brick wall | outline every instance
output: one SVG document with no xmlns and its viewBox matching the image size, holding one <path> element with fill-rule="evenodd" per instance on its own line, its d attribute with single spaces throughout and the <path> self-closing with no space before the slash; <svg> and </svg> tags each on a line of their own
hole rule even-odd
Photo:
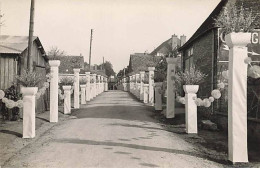
<svg viewBox="0 0 260 171">
<path fill-rule="evenodd" d="M 198 94 L 199 97 L 209 97 L 210 94 L 212 89 L 213 81 L 212 83 L 213 71 L 213 60 L 214 58 L 213 53 L 214 37 L 214 33 L 210 31 L 202 36 L 194 42 L 191 46 L 187 47 L 184 51 L 184 61 L 190 57 L 187 57 L 187 52 L 189 48 L 193 47 L 193 55 L 190 56 L 194 58 L 193 59 L 194 66 L 202 72 L 208 75 L 200 85 L 199 91 Z"/>
</svg>

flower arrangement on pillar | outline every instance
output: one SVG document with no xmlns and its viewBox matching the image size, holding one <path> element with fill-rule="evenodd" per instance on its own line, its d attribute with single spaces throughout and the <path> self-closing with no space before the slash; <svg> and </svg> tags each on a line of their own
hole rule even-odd
<svg viewBox="0 0 260 171">
<path fill-rule="evenodd" d="M 251 62 L 251 59 L 248 58 L 248 54 L 247 46 L 250 42 L 251 36 L 250 32 L 254 30 L 255 26 L 253 23 L 256 17 L 252 14 L 252 10 L 243 8 L 243 4 L 240 6 L 230 5 L 225 8 L 222 12 L 219 17 L 215 19 L 215 25 L 221 28 L 226 33 L 225 39 L 226 43 L 229 48 L 229 55 L 228 88 L 228 144 L 229 148 L 228 153 L 228 159 L 234 163 L 237 162 L 248 162 L 247 139 L 247 70 L 248 66 Z"/>
<path fill-rule="evenodd" d="M 207 76 L 201 72 L 193 67 L 192 67 L 188 69 L 187 69 L 183 72 L 179 72 L 174 75 L 173 78 L 175 81 L 177 87 L 179 87 L 183 85 L 183 88 L 185 92 L 185 98 L 180 98 L 178 95 L 177 99 L 183 104 L 185 104 L 185 112 L 186 132 L 189 133 L 197 133 L 197 106 L 195 102 L 194 98 L 198 98 L 196 94 L 199 88 L 199 83 Z"/>
<path fill-rule="evenodd" d="M 21 85 L 21 92 L 23 95 L 23 138 L 34 138 L 35 136 L 35 96 L 38 90 L 38 85 L 39 83 L 42 79 L 42 75 L 39 74 L 39 73 L 27 70 L 24 70 L 21 74 L 16 76 L 17 83 Z"/>
<path fill-rule="evenodd" d="M 64 114 L 70 114 L 71 112 L 71 89 L 74 83 L 74 78 L 72 77 L 65 76 L 60 79 L 60 87 L 61 85 L 64 91 Z"/>
</svg>

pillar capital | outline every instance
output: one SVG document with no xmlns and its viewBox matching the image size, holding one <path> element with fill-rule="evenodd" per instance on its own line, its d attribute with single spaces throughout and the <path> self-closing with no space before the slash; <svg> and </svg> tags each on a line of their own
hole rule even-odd
<svg viewBox="0 0 260 171">
<path fill-rule="evenodd" d="M 49 60 L 49 63 L 50 67 L 59 67 L 60 65 L 60 60 Z"/>
<path fill-rule="evenodd" d="M 178 58 L 166 58 L 167 63 L 170 64 L 177 64 L 178 60 Z"/>
<path fill-rule="evenodd" d="M 86 85 L 80 85 L 81 88 L 86 88 Z"/>
<path fill-rule="evenodd" d="M 154 71 L 155 69 L 155 67 L 148 67 L 148 71 Z"/>
<path fill-rule="evenodd" d="M 90 72 L 85 72 L 86 75 L 90 75 Z"/>
<path fill-rule="evenodd" d="M 75 68 L 73 69 L 74 73 L 79 73 L 80 72 L 80 68 Z"/>
<path fill-rule="evenodd" d="M 145 74 L 145 71 L 140 71 L 140 75 Z"/>
</svg>

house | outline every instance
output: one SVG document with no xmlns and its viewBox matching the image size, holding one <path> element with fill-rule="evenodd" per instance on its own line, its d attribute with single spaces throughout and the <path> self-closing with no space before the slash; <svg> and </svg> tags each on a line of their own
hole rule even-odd
<svg viewBox="0 0 260 171">
<path fill-rule="evenodd" d="M 0 89 L 7 89 L 12 85 L 15 80 L 15 75 L 21 74 L 22 70 L 27 69 L 27 65 L 28 43 L 28 36 L 18 36 L 2 35 L 0 38 Z M 38 37 L 34 35 L 33 39 L 32 58 L 32 66 L 29 66 L 35 71 L 46 75 L 46 65 L 48 61 L 45 51 Z M 36 112 L 44 112 L 47 108 L 46 97 L 42 97 L 37 100 L 36 108 Z"/>
<path fill-rule="evenodd" d="M 135 54 L 131 54 L 130 57 L 129 64 L 127 70 L 129 72 L 125 74 L 134 73 L 139 73 L 141 71 L 148 71 L 148 67 L 153 67 L 161 60 L 161 56 L 153 56 L 149 54 L 145 53 L 133 53 Z"/>
<path fill-rule="evenodd" d="M 162 57 L 172 56 L 173 51 L 184 44 L 186 41 L 186 36 L 184 35 L 180 36 L 180 38 L 178 38 L 178 36 L 174 34 L 173 36 L 172 34 L 172 37 L 161 44 L 150 53 L 150 55 L 155 56 L 164 56 Z"/>
<path fill-rule="evenodd" d="M 172 37 L 161 44 L 156 48 L 154 48 L 156 49 L 149 54 L 158 58 L 159 57 L 166 62 L 165 58 L 169 57 L 173 57 L 178 58 L 177 64 L 178 68 L 181 68 L 181 65 L 182 61 L 180 57 L 179 58 L 180 54 L 178 52 L 178 48 L 182 46 L 186 43 L 186 36 L 184 35 L 180 36 L 180 39 L 177 35 L 173 34 Z"/>
<path fill-rule="evenodd" d="M 198 96 L 204 98 L 209 97 L 211 92 L 216 86 L 217 82 L 223 78 L 221 72 L 228 69 L 228 48 L 224 41 L 222 30 L 214 25 L 215 20 L 221 13 L 224 7 L 230 4 L 235 5 L 240 7 L 242 5 L 245 10 L 252 9 L 253 16 L 257 16 L 254 22 L 255 30 L 252 34 L 252 42 L 248 46 L 249 55 L 254 60 L 259 60 L 260 54 L 259 34 L 260 24 L 260 0 L 221 0 L 220 2 L 208 17 L 197 30 L 193 35 L 183 46 L 178 49 L 182 56 L 182 65 L 183 69 L 189 69 L 192 65 L 207 75 L 206 79 L 200 85 Z M 254 130 L 259 130 L 260 124 L 255 123 L 259 123 L 260 113 L 260 80 L 255 80 L 253 84 L 248 81 L 248 112 L 249 128 L 248 128 L 250 137 L 258 137 L 260 142 L 260 133 Z M 227 130 L 227 108 L 228 94 L 227 89 L 222 93 L 221 99 L 215 102 L 209 113 L 213 113 L 213 115 L 220 127 Z"/>
</svg>

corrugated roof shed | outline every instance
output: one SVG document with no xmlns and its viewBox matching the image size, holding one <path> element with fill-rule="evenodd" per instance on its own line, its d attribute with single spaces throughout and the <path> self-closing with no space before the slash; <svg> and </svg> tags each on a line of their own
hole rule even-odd
<svg viewBox="0 0 260 171">
<path fill-rule="evenodd" d="M 1 36 L 0 37 L 0 53 L 11 54 L 19 54 L 23 52 L 23 51 L 27 49 L 28 45 L 28 36 L 15 36 L 3 35 Z M 35 35 L 33 38 L 33 40 L 34 42 L 37 38 Z"/>
</svg>

